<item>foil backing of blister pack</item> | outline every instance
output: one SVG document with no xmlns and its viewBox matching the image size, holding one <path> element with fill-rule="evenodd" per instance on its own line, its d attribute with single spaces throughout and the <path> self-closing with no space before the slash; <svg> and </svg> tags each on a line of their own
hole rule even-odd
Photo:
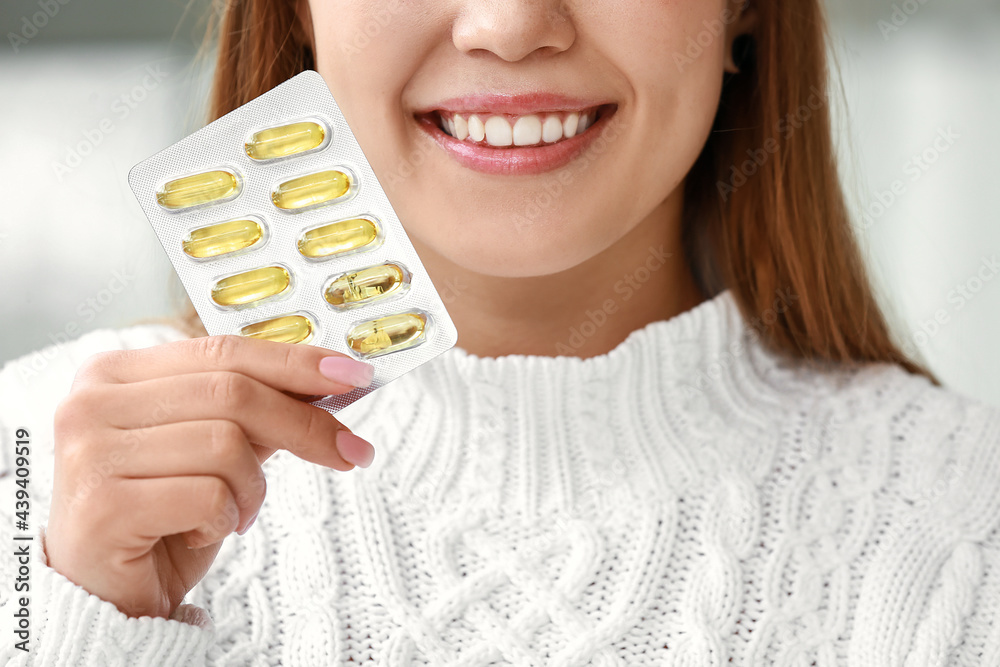
<svg viewBox="0 0 1000 667">
<path fill-rule="evenodd" d="M 238 334 L 246 326 L 291 314 L 310 314 L 316 328 L 307 343 L 360 358 L 375 366 L 372 385 L 313 402 L 333 414 L 456 345 L 458 332 L 395 213 L 321 75 L 309 70 L 292 78 L 135 166 L 129 174 L 129 184 L 166 252 L 209 335 Z M 359 323 L 405 312 L 423 312 L 428 318 L 423 340 L 413 347 L 366 358 L 349 347 L 346 334 Z M 407 287 L 383 298 L 346 308 L 334 308 L 322 294 L 336 276 L 387 263 L 398 264 L 410 279 Z M 318 260 L 305 257 L 297 246 L 302 233 L 321 224 L 357 218 L 372 218 L 379 224 L 379 242 L 351 253 Z M 328 204 L 299 211 L 281 210 L 271 197 L 278 185 L 297 177 L 331 169 L 343 171 L 354 178 L 348 194 Z M 215 170 L 227 170 L 237 175 L 239 194 L 216 203 L 172 210 L 157 202 L 157 193 L 167 183 L 183 177 Z M 311 120 L 325 124 L 328 133 L 320 147 L 301 154 L 264 161 L 251 159 L 244 144 L 260 130 Z M 191 231 L 221 222 L 249 219 L 263 224 L 263 239 L 248 249 L 211 258 L 195 259 L 181 248 Z M 213 287 L 226 277 L 265 267 L 285 267 L 291 278 L 291 287 L 277 296 L 244 306 L 222 307 L 212 297 Z"/>
</svg>

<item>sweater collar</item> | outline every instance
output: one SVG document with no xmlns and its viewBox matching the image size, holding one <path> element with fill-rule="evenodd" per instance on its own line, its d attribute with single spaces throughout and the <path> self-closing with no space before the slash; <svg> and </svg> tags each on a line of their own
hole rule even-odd
<svg viewBox="0 0 1000 667">
<path fill-rule="evenodd" d="M 705 475 L 704 466 L 719 464 L 699 454 L 700 442 L 742 442 L 732 434 L 766 428 L 759 414 L 760 402 L 769 400 L 763 379 L 776 362 L 746 326 L 729 289 L 687 311 L 636 330 L 608 353 L 588 358 L 523 355 L 480 357 L 456 346 L 376 392 L 341 411 L 337 417 L 377 447 L 374 466 L 355 478 L 363 486 L 381 479 L 382 488 L 395 489 L 401 503 L 413 500 L 433 504 L 483 503 L 533 513 L 583 503 L 600 505 L 603 492 L 653 493 L 666 488 L 684 486 Z M 625 477 L 625 484 L 608 484 L 616 477 Z"/>
<path fill-rule="evenodd" d="M 707 344 L 714 347 L 704 352 L 720 351 L 719 347 L 737 341 L 744 326 L 731 290 L 727 289 L 691 308 L 670 318 L 651 322 L 633 331 L 620 343 L 607 353 L 586 358 L 571 356 L 551 356 L 515 354 L 496 357 L 482 357 L 468 352 L 459 345 L 449 350 L 441 361 L 461 376 L 474 378 L 483 374 L 505 374 L 522 371 L 532 373 L 574 373 L 577 377 L 586 378 L 605 376 L 630 360 L 669 344 Z"/>
</svg>

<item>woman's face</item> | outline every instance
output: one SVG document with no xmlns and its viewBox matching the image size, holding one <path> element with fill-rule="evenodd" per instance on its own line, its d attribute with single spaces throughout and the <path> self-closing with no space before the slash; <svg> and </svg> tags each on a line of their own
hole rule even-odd
<svg viewBox="0 0 1000 667">
<path fill-rule="evenodd" d="M 540 276 L 569 269 L 600 253 L 637 226 L 656 217 L 653 211 L 680 186 L 707 139 L 718 104 L 727 46 L 740 27 L 735 17 L 738 2 L 722 0 L 309 0 L 317 68 L 328 84 L 419 252 L 431 251 L 468 270 L 494 276 L 517 277 Z"/>
</svg>

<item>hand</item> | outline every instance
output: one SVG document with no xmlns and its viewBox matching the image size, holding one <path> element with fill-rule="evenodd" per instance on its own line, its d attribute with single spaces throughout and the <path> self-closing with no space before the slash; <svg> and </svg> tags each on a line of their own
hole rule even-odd
<svg viewBox="0 0 1000 667">
<path fill-rule="evenodd" d="M 113 603 L 127 615 L 169 617 L 192 587 L 204 577 L 219 551 L 223 539 L 235 530 L 245 531 L 254 520 L 264 499 L 266 482 L 261 465 L 276 449 L 284 449 L 305 460 L 341 471 L 370 464 L 375 450 L 324 410 L 288 395 L 322 396 L 340 394 L 370 383 L 372 366 L 338 353 L 308 345 L 296 345 L 232 336 L 209 336 L 137 350 L 102 353 L 89 358 L 77 373 L 70 394 L 59 404 L 55 417 L 55 475 L 51 510 L 44 541 L 49 565 L 91 593 Z"/>
</svg>

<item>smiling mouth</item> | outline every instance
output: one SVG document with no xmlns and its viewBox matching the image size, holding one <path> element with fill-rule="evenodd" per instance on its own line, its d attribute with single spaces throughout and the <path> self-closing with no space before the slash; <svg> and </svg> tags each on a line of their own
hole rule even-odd
<svg viewBox="0 0 1000 667">
<path fill-rule="evenodd" d="M 608 104 L 583 109 L 555 111 L 521 115 L 485 112 L 467 113 L 457 113 L 445 110 L 435 110 L 417 117 L 432 123 L 446 135 L 464 143 L 498 148 L 540 146 L 557 144 L 584 133 L 601 119 L 614 113 L 618 105 Z"/>
</svg>

